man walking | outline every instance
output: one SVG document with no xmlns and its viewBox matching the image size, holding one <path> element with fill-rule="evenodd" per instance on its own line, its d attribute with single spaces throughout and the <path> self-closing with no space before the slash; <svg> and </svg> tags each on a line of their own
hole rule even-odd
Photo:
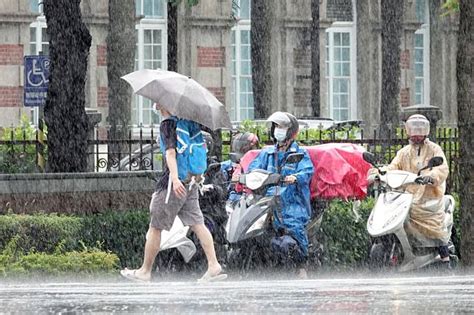
<svg viewBox="0 0 474 315">
<path fill-rule="evenodd" d="M 156 104 L 157 109 L 160 110 L 163 120 L 160 126 L 160 146 L 164 146 L 165 165 L 162 176 L 157 184 L 156 190 L 153 194 L 150 205 L 150 222 L 145 245 L 143 264 L 139 269 L 131 270 L 126 268 L 120 271 L 121 275 L 128 279 L 147 282 L 151 280 L 151 272 L 155 258 L 160 249 L 161 230 L 170 230 L 177 215 L 185 226 L 190 226 L 192 231 L 197 235 L 206 256 L 208 264 L 207 272 L 197 281 L 204 282 L 226 279 L 227 275 L 222 273 L 222 268 L 217 260 L 212 235 L 204 224 L 203 216 L 199 205 L 198 188 L 193 182 L 179 180 L 178 174 L 177 151 L 177 134 L 176 129 L 177 119 L 172 117 L 168 111 Z"/>
</svg>

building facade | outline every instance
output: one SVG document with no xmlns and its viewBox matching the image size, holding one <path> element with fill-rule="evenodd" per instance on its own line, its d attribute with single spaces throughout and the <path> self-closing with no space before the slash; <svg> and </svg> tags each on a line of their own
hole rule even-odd
<svg viewBox="0 0 474 315">
<path fill-rule="evenodd" d="M 338 120 L 362 119 L 368 127 L 376 127 L 379 120 L 381 81 L 381 28 L 380 1 L 364 0 L 320 0 L 321 115 Z M 178 71 L 192 77 L 205 86 L 226 105 L 232 120 L 254 119 L 250 47 L 250 0 L 200 0 L 198 5 L 190 8 L 182 3 L 178 9 Z M 443 113 L 442 124 L 456 124 L 456 53 L 457 17 L 442 17 L 439 7 L 442 0 L 405 0 L 400 64 L 401 68 L 399 104 L 403 107 L 418 104 L 434 105 L 440 107 Z M 310 46 L 311 0 L 269 0 L 273 20 L 271 24 L 271 63 L 272 109 L 293 112 L 297 117 L 310 115 L 311 83 L 311 55 Z M 38 119 L 38 108 L 23 107 L 24 74 L 23 61 L 24 55 L 48 54 L 48 41 L 41 0 L 0 0 L 0 127 L 8 127 L 19 123 L 22 115 L 27 115 L 35 125 Z M 108 102 L 106 41 L 108 18 L 108 0 L 82 0 L 81 5 L 83 18 L 92 36 L 86 86 L 86 106 L 102 113 L 101 129 L 107 128 Z M 137 23 L 136 27 L 137 35 L 135 68 L 167 68 L 167 0 L 136 0 Z M 159 114 L 152 109 L 151 101 L 135 96 L 130 107 L 133 126 L 149 127 L 159 123 Z"/>
</svg>

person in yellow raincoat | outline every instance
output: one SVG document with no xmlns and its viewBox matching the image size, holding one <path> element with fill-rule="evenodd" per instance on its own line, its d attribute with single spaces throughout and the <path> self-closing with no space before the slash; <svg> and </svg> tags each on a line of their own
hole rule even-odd
<svg viewBox="0 0 474 315">
<path fill-rule="evenodd" d="M 396 156 L 386 168 L 388 170 L 402 170 L 417 173 L 423 167 L 427 165 L 429 160 L 435 156 L 443 157 L 443 164 L 421 172 L 422 180 L 427 185 L 410 185 L 407 189 L 408 192 L 413 193 L 414 197 L 410 215 L 408 230 L 413 228 L 428 238 L 439 240 L 441 245 L 439 249 L 440 256 L 443 262 L 449 267 L 449 253 L 447 244 L 449 240 L 450 234 L 444 224 L 445 216 L 443 198 L 446 186 L 446 180 L 449 173 L 449 169 L 445 155 L 440 146 L 428 139 L 428 135 L 430 130 L 430 124 L 424 115 L 415 114 L 409 117 L 405 124 L 406 131 L 409 138 L 409 144 L 404 147 L 397 152 Z"/>
</svg>

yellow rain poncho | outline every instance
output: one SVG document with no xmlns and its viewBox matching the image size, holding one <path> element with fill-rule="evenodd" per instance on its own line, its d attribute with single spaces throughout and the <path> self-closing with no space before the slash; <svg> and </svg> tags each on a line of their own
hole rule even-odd
<svg viewBox="0 0 474 315">
<path fill-rule="evenodd" d="M 413 184 L 407 187 L 407 192 L 413 193 L 414 197 L 412 207 L 410 211 L 410 225 L 428 238 L 437 239 L 445 243 L 449 240 L 449 234 L 444 223 L 445 216 L 443 198 L 445 191 L 446 181 L 449 171 L 445 155 L 440 146 L 432 142 L 428 139 L 425 139 L 424 143 L 420 145 L 410 143 L 398 151 L 396 156 L 387 168 L 387 170 L 402 170 L 417 173 L 423 167 L 427 165 L 429 160 L 435 156 L 443 157 L 443 164 L 434 168 L 422 171 L 420 175 L 431 176 L 434 180 L 434 184 L 424 185 Z"/>
</svg>

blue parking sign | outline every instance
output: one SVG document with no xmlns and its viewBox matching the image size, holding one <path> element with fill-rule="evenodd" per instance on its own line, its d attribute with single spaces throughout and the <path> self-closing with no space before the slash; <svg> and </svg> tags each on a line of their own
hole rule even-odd
<svg viewBox="0 0 474 315">
<path fill-rule="evenodd" d="M 42 106 L 45 104 L 47 95 L 49 79 L 50 61 L 49 56 L 41 55 L 30 55 L 24 57 L 24 105 L 29 107 L 34 106 Z"/>
</svg>

